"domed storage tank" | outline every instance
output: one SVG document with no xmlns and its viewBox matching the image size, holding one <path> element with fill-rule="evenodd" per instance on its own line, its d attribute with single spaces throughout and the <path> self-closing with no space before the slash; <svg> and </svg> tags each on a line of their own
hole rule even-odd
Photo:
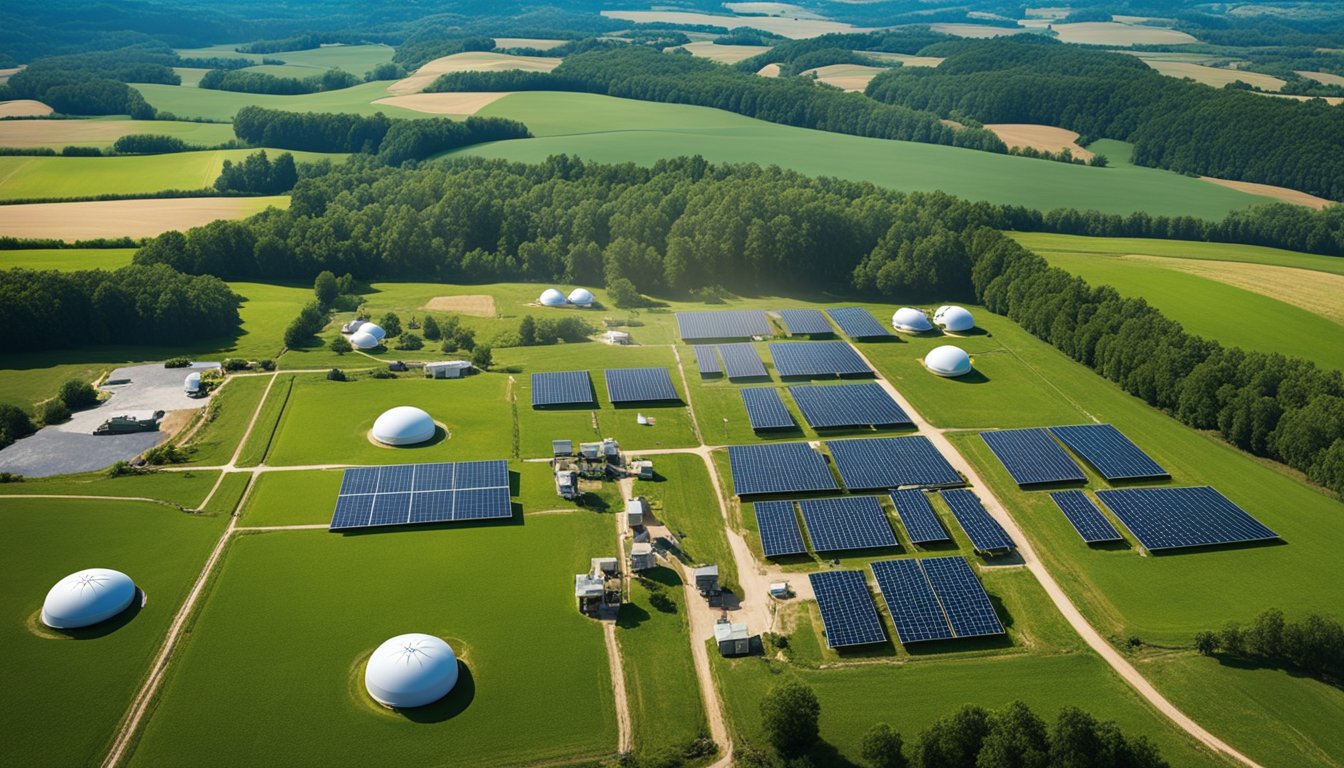
<svg viewBox="0 0 1344 768">
<path fill-rule="evenodd" d="M 102 568 L 90 568 L 69 575 L 57 582 L 47 594 L 42 610 L 41 619 L 47 626 L 60 629 L 70 629 L 90 626 L 107 620 L 119 614 L 130 606 L 136 597 L 137 589 L 130 577 L 119 571 Z"/>
<path fill-rule="evenodd" d="M 400 406 L 388 410 L 378 417 L 373 426 L 372 433 L 374 438 L 383 444 L 395 446 L 411 445 L 424 442 L 434 437 L 437 428 L 429 414 L 420 408 L 409 406 Z"/>
<path fill-rule="evenodd" d="M 975 326 L 972 313 L 960 306 L 945 306 L 939 308 L 934 314 L 934 323 L 941 327 L 946 331 L 953 332 L 963 332 L 972 330 Z"/>
<path fill-rule="evenodd" d="M 372 349 L 377 347 L 382 343 L 379 339 L 362 330 L 351 335 L 349 341 L 352 346 L 357 349 Z"/>
<path fill-rule="evenodd" d="M 540 296 L 538 300 L 541 305 L 554 307 L 563 306 L 566 302 L 566 298 L 561 292 L 553 288 L 547 288 Z"/>
<path fill-rule="evenodd" d="M 933 349 L 924 357 L 924 365 L 931 372 L 943 377 L 957 377 L 969 373 L 972 369 L 970 358 L 964 350 L 952 345 L 943 345 Z"/>
<path fill-rule="evenodd" d="M 569 303 L 582 307 L 591 307 L 594 301 L 594 296 L 591 291 L 584 288 L 577 288 L 570 292 L 568 299 Z"/>
<path fill-rule="evenodd" d="M 366 322 L 359 327 L 358 332 L 370 335 L 379 341 L 381 341 L 385 338 L 386 334 L 385 330 L 376 324 L 371 322 Z"/>
<path fill-rule="evenodd" d="M 894 313 L 892 319 L 892 325 L 894 329 L 908 333 L 921 333 L 931 330 L 932 326 L 924 312 L 920 310 L 908 307 L 903 307 Z"/>
<path fill-rule="evenodd" d="M 458 679 L 459 669 L 454 650 L 443 640 L 434 636 L 418 633 L 410 633 L 394 637 L 386 641 L 373 652 L 366 667 L 365 682 L 368 693 L 382 705 L 394 708 L 410 708 L 428 705 L 446 696 L 454 687 Z"/>
</svg>

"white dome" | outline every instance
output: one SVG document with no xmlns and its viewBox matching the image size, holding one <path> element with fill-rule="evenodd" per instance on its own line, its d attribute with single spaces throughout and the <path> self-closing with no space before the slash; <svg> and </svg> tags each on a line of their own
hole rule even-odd
<svg viewBox="0 0 1344 768">
<path fill-rule="evenodd" d="M 930 371 L 940 376 L 949 377 L 960 376 L 970 372 L 972 368 L 970 359 L 966 352 L 956 346 L 944 345 L 933 349 L 924 357 L 924 364 Z"/>
<path fill-rule="evenodd" d="M 199 372 L 192 372 L 185 377 L 184 384 L 185 389 L 193 391 L 199 389 L 201 385 L 201 376 Z"/>
<path fill-rule="evenodd" d="M 939 308 L 934 317 L 934 322 L 946 331 L 957 332 L 969 331 L 975 327 L 973 316 L 968 310 L 959 306 L 945 306 Z"/>
<path fill-rule="evenodd" d="M 546 306 L 560 306 L 566 303 L 566 298 L 561 292 L 553 288 L 548 288 L 539 296 L 539 303 Z"/>
<path fill-rule="evenodd" d="M 594 301 L 594 296 L 591 291 L 583 288 L 576 288 L 568 295 L 568 301 L 573 304 L 580 306 L 590 306 Z"/>
<path fill-rule="evenodd" d="M 386 641 L 375 650 L 368 662 L 365 675 L 366 689 L 374 699 L 385 706 L 396 708 L 407 708 L 423 706 L 438 701 L 454 689 L 459 673 L 457 659 L 451 647 L 440 638 L 420 633 L 398 635 Z"/>
<path fill-rule="evenodd" d="M 74 573 L 57 582 L 48 593 L 44 603 L 41 616 L 43 623 L 50 627 L 64 629 L 84 627 L 99 623 L 115 616 L 128 608 L 135 598 L 137 590 L 133 581 L 125 574 L 115 570 L 100 568 L 91 568 Z"/>
<path fill-rule="evenodd" d="M 894 313 L 892 319 L 892 325 L 896 330 L 913 333 L 925 332 L 933 328 L 924 312 L 910 307 L 904 307 Z"/>
<path fill-rule="evenodd" d="M 364 333 L 369 335 L 380 341 L 385 338 L 386 334 L 385 330 L 376 324 L 371 322 L 365 322 L 358 329 L 360 333 Z"/>
<path fill-rule="evenodd" d="M 357 349 L 370 349 L 375 348 L 380 345 L 381 341 L 372 335 L 362 330 L 351 335 L 349 341 L 351 345 Z"/>
<path fill-rule="evenodd" d="M 353 333 L 357 331 L 362 327 L 367 324 L 367 322 L 359 319 L 354 319 L 345 324 L 345 330 L 350 333 Z"/>
<path fill-rule="evenodd" d="M 408 406 L 398 406 L 387 411 L 378 417 L 373 426 L 373 435 L 376 440 L 388 445 L 410 445 L 424 442 L 434 437 L 436 430 L 436 426 L 428 413 L 419 408 Z"/>
</svg>

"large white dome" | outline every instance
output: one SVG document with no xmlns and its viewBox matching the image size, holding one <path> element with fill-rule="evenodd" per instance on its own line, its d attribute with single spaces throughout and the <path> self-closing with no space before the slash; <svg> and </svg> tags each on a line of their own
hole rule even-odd
<svg viewBox="0 0 1344 768">
<path fill-rule="evenodd" d="M 385 706 L 396 708 L 408 708 L 428 705 L 444 697 L 453 689 L 458 679 L 458 663 L 452 648 L 443 640 L 434 636 L 418 633 L 408 633 L 391 638 L 378 647 L 373 653 L 366 667 L 365 679 L 366 689 L 374 699 Z"/>
<path fill-rule="evenodd" d="M 386 337 L 386 331 L 377 324 L 370 322 L 366 322 L 359 327 L 358 331 L 369 335 L 380 341 Z"/>
<path fill-rule="evenodd" d="M 125 574 L 115 570 L 100 568 L 91 568 L 71 574 L 57 582 L 48 593 L 44 603 L 41 616 L 43 623 L 50 627 L 62 629 L 85 627 L 110 619 L 128 608 L 136 597 L 137 590 L 133 581 Z"/>
<path fill-rule="evenodd" d="M 953 332 L 962 332 L 971 330 L 976 326 L 971 312 L 960 306 L 945 306 L 939 308 L 934 314 L 934 322 L 945 330 Z"/>
<path fill-rule="evenodd" d="M 563 306 L 566 302 L 566 298 L 561 292 L 553 288 L 547 288 L 540 296 L 538 300 L 542 305 L 549 306 Z"/>
<path fill-rule="evenodd" d="M 956 346 L 944 345 L 933 349 L 924 357 L 924 364 L 928 370 L 940 376 L 949 377 L 957 377 L 970 372 L 972 368 L 970 359 L 966 352 Z"/>
<path fill-rule="evenodd" d="M 381 341 L 376 337 L 362 330 L 351 335 L 349 341 L 351 345 L 357 349 L 370 349 L 375 348 L 380 345 Z"/>
<path fill-rule="evenodd" d="M 893 314 L 892 325 L 896 330 L 912 333 L 919 333 L 931 330 L 932 326 L 924 312 L 907 306 L 898 310 Z"/>
<path fill-rule="evenodd" d="M 429 414 L 420 408 L 409 406 L 398 406 L 387 411 L 378 417 L 373 426 L 372 432 L 375 439 L 387 445 L 410 445 L 424 442 L 434 437 L 436 430 L 436 426 Z"/>
<path fill-rule="evenodd" d="M 594 296 L 591 291 L 584 288 L 576 288 L 568 295 L 568 301 L 574 305 L 588 307 L 594 302 Z"/>
</svg>

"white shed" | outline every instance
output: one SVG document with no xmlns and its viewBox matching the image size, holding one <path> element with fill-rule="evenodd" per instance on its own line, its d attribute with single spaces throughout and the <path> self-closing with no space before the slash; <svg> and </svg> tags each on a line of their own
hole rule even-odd
<svg viewBox="0 0 1344 768">
<path fill-rule="evenodd" d="M 424 367 L 426 378 L 439 379 L 454 379 L 463 377 L 472 369 L 472 365 L 469 361 L 455 360 L 432 362 L 426 363 Z"/>
</svg>

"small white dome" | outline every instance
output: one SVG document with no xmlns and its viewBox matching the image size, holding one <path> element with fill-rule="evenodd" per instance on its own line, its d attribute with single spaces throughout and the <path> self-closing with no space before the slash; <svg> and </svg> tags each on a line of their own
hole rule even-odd
<svg viewBox="0 0 1344 768">
<path fill-rule="evenodd" d="M 352 346 L 357 349 L 370 349 L 375 348 L 380 345 L 381 341 L 376 337 L 362 330 L 351 335 L 349 341 Z"/>
<path fill-rule="evenodd" d="M 189 391 L 194 391 L 199 390 L 201 383 L 201 376 L 199 372 L 192 372 L 185 377 L 184 384 L 184 388 Z"/>
<path fill-rule="evenodd" d="M 376 324 L 371 322 L 366 322 L 359 327 L 358 332 L 367 334 L 380 341 L 385 338 L 386 334 L 385 330 Z"/>
<path fill-rule="evenodd" d="M 429 414 L 420 408 L 409 406 L 398 406 L 387 411 L 378 417 L 373 426 L 373 435 L 376 440 L 388 445 L 410 445 L 424 442 L 434 437 L 436 430 L 436 426 Z"/>
<path fill-rule="evenodd" d="M 897 330 L 912 333 L 924 332 L 933 329 L 924 311 L 908 307 L 903 307 L 894 313 L 892 319 L 892 326 Z"/>
<path fill-rule="evenodd" d="M 594 301 L 594 296 L 591 291 L 584 288 L 576 288 L 568 295 L 568 301 L 574 305 L 583 306 L 590 306 Z"/>
<path fill-rule="evenodd" d="M 566 302 L 566 298 L 561 292 L 553 288 L 548 288 L 539 296 L 539 303 L 546 306 L 563 306 Z"/>
<path fill-rule="evenodd" d="M 366 689 L 374 699 L 385 706 L 396 708 L 408 708 L 428 705 L 444 697 L 453 689 L 458 679 L 458 663 L 452 648 L 443 640 L 434 636 L 418 633 L 398 635 L 386 641 L 374 651 L 366 667 L 365 679 Z"/>
<path fill-rule="evenodd" d="M 970 359 L 966 352 L 956 346 L 944 345 L 933 349 L 924 357 L 924 364 L 928 370 L 940 376 L 949 377 L 957 377 L 970 372 L 972 368 Z"/>
<path fill-rule="evenodd" d="M 976 326 L 971 312 L 960 306 L 945 306 L 939 308 L 934 316 L 934 322 L 946 331 L 957 332 L 969 331 Z"/>
<path fill-rule="evenodd" d="M 128 608 L 136 597 L 137 590 L 133 581 L 125 574 L 115 570 L 100 568 L 91 568 L 74 573 L 57 582 L 47 594 L 41 616 L 43 623 L 52 628 L 66 629 L 90 626 L 112 618 Z"/>
</svg>

